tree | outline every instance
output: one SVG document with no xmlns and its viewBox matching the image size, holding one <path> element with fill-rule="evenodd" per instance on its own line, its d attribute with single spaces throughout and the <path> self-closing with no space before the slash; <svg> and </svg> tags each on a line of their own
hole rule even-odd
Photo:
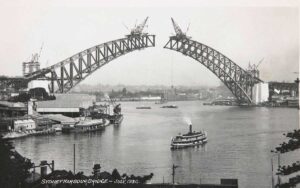
<svg viewBox="0 0 300 188">
<path fill-rule="evenodd" d="M 13 146 L 12 145 L 10 141 L 4 140 L 0 137 L 0 183 L 1 187 L 9 188 L 12 187 L 24 187 L 25 183 L 25 179 L 27 178 L 29 174 L 29 170 L 32 166 L 33 165 L 30 160 L 27 159 L 23 157 L 15 151 Z"/>
<path fill-rule="evenodd" d="M 279 146 L 275 148 L 275 151 L 270 151 L 273 152 L 281 154 L 284 153 L 291 152 L 300 148 L 300 128 L 299 130 L 295 130 L 286 134 L 283 134 L 290 140 L 286 143 L 287 142 L 284 142 Z M 278 170 L 276 174 L 285 176 L 293 174 L 300 171 L 300 161 L 297 161 L 293 163 L 293 164 L 285 166 L 279 166 Z M 296 187 L 296 185 L 300 183 L 300 175 L 297 175 L 289 179 L 289 182 L 284 183 L 280 184 L 277 184 L 276 187 L 281 188 L 292 188 Z"/>
<path fill-rule="evenodd" d="M 120 180 L 121 178 L 121 177 L 117 169 L 114 169 L 112 172 L 112 176 L 113 180 Z"/>
</svg>

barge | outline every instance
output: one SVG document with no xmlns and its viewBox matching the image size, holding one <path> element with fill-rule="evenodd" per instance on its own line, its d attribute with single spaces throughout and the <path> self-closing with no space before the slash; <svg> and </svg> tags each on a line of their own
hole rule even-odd
<svg viewBox="0 0 300 188">
<path fill-rule="evenodd" d="M 151 109 L 151 107 L 149 106 L 138 106 L 140 107 L 136 107 L 136 109 Z"/>
<path fill-rule="evenodd" d="M 104 119 L 99 119 L 101 120 L 96 119 L 93 119 L 89 120 L 85 120 L 79 121 L 77 124 L 73 125 L 67 125 L 62 127 L 62 132 L 65 133 L 69 133 L 73 132 L 77 133 L 82 132 L 90 132 L 94 131 L 103 130 L 107 124 L 106 120 Z"/>
<path fill-rule="evenodd" d="M 166 105 L 164 106 L 160 107 L 162 108 L 178 108 L 178 106 L 174 105 Z"/>
</svg>

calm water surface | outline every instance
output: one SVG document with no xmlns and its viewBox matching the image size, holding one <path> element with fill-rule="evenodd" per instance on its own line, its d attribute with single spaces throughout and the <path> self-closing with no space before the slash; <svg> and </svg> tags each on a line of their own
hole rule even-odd
<svg viewBox="0 0 300 188">
<path fill-rule="evenodd" d="M 14 141 L 17 151 L 37 163 L 41 160 L 55 160 L 56 169 L 73 169 L 73 144 L 76 143 L 76 171 L 82 171 L 87 174 L 91 174 L 93 163 L 100 163 L 103 170 L 111 172 L 116 167 L 120 173 L 143 175 L 154 173 L 153 183 L 162 182 L 164 177 L 165 182 L 171 182 L 172 164 L 180 165 L 176 170 L 176 182 L 183 183 L 219 183 L 220 178 L 238 178 L 240 188 L 251 188 L 256 187 L 267 188 L 271 186 L 271 155 L 270 150 L 275 148 L 280 143 L 285 140 L 283 133 L 299 127 L 299 113 L 297 109 L 281 108 L 251 108 L 216 106 L 203 106 L 200 101 L 169 103 L 178 105 L 179 109 L 162 109 L 159 105 L 147 102 L 141 103 L 130 102 L 121 104 L 124 117 L 123 123 L 119 126 L 109 126 L 103 132 L 75 134 L 63 134 L 52 136 L 41 136 L 18 139 Z M 200 148 L 191 148 L 173 151 L 169 150 L 171 137 L 188 131 L 188 127 L 184 119 L 189 117 L 193 123 L 194 130 L 207 130 L 209 142 Z M 296 151 L 281 156 L 281 164 L 287 164 L 300 158 L 300 152 Z M 143 105 L 152 106 L 152 110 L 137 110 L 136 107 Z M 276 160 L 274 155 L 274 166 Z"/>
</svg>

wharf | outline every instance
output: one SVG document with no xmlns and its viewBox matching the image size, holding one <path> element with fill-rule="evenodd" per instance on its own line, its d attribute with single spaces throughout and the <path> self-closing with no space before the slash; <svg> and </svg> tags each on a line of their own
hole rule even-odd
<svg viewBox="0 0 300 188">
<path fill-rule="evenodd" d="M 4 134 L 3 135 L 3 139 L 13 139 L 29 136 L 38 135 L 42 135 L 55 134 L 55 129 L 46 129 L 48 130 L 35 131 L 37 130 L 27 131 L 18 132 L 14 131 L 8 132 Z"/>
</svg>

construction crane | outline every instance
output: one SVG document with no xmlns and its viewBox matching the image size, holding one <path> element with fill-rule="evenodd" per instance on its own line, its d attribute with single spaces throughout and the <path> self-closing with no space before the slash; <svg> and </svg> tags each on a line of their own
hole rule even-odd
<svg viewBox="0 0 300 188">
<path fill-rule="evenodd" d="M 252 64 L 252 66 L 249 60 L 248 69 L 251 70 L 257 70 L 259 65 L 261 64 L 264 59 L 263 57 L 258 63 L 256 66 L 256 64 Z"/>
<path fill-rule="evenodd" d="M 43 42 L 39 52 L 37 59 L 37 61 L 38 61 L 41 55 L 42 50 L 44 45 L 44 44 Z"/>
<path fill-rule="evenodd" d="M 189 39 L 192 37 L 187 36 L 186 33 L 183 32 L 179 26 L 174 20 L 172 17 L 171 19 L 173 26 L 174 29 L 176 34 L 176 36 L 175 34 L 176 38 L 181 39 L 185 39 L 183 38 Z M 189 28 L 189 27 L 188 25 L 187 32 Z"/>
<path fill-rule="evenodd" d="M 263 57 L 256 66 L 255 69 L 258 69 L 258 67 L 262 62 L 264 59 Z"/>
<path fill-rule="evenodd" d="M 42 45 L 40 49 L 39 53 L 36 53 L 32 54 L 32 57 L 31 62 L 38 62 L 42 51 L 43 47 L 44 44 L 42 42 Z"/>
<path fill-rule="evenodd" d="M 147 16 L 146 18 L 141 24 L 137 25 L 135 23 L 135 27 L 132 29 L 131 30 L 130 35 L 126 35 L 129 36 L 139 36 L 144 34 L 148 34 L 147 33 L 143 33 L 143 31 L 146 25 L 148 18 Z"/>
<path fill-rule="evenodd" d="M 263 57 L 258 63 L 256 66 L 256 64 L 252 64 L 252 66 L 249 60 L 248 69 L 247 71 L 253 76 L 259 78 L 260 75 L 259 74 L 258 66 L 261 64 L 264 59 Z"/>
<path fill-rule="evenodd" d="M 26 76 L 32 73 L 40 70 L 40 65 L 39 58 L 40 58 L 43 47 L 44 44 L 42 42 L 42 45 L 40 49 L 39 53 L 36 53 L 32 54 L 32 57 L 30 61 L 28 62 L 23 62 L 23 76 Z"/>
</svg>

